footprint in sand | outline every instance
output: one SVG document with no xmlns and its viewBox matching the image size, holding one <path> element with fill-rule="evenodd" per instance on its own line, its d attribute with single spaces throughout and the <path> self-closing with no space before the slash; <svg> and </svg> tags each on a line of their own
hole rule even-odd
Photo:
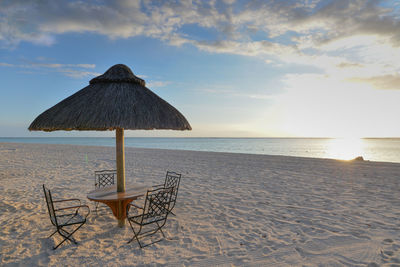
<svg viewBox="0 0 400 267">
<path fill-rule="evenodd" d="M 18 150 L 16 149 L 2 149 L 1 148 L 0 153 L 8 153 L 15 152 Z"/>
<path fill-rule="evenodd" d="M 395 243 L 393 239 L 387 238 L 382 241 L 382 247 L 380 253 L 382 263 L 400 263 L 400 252 L 399 250 L 400 246 Z"/>
</svg>

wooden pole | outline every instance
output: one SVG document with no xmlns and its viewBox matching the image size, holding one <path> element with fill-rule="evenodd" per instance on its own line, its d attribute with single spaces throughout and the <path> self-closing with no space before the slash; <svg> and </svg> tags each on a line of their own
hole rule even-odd
<svg viewBox="0 0 400 267">
<path fill-rule="evenodd" d="M 125 164 L 124 143 L 124 130 L 120 128 L 116 128 L 116 151 L 117 171 L 117 192 L 125 192 Z"/>
<path fill-rule="evenodd" d="M 117 173 L 117 192 L 125 192 L 125 163 L 124 142 L 124 130 L 121 128 L 117 128 L 116 131 L 116 151 Z M 118 226 L 122 228 L 125 224 L 125 219 L 119 219 L 118 222 Z M 118 213 L 119 213 L 123 212 L 121 203 L 118 203 L 120 207 L 119 206 Z M 120 215 L 117 217 L 121 218 L 121 214 L 117 214 Z"/>
</svg>

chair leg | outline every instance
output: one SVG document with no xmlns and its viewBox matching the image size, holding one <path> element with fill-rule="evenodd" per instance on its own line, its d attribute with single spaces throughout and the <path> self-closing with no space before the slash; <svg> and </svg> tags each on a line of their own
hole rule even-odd
<svg viewBox="0 0 400 267">
<path fill-rule="evenodd" d="M 161 230 L 163 236 L 165 239 L 165 236 L 161 229 L 162 228 L 158 228 L 153 231 L 144 232 L 142 236 L 142 237 L 151 236 L 157 233 L 159 229 L 160 230 Z M 159 242 L 163 240 L 163 238 L 159 238 L 161 239 L 157 240 L 145 245 L 142 245 L 142 248 L 146 247 L 155 243 Z M 158 226 L 158 223 L 157 224 Z"/>
<path fill-rule="evenodd" d="M 66 238 L 70 241 L 74 243 L 75 244 L 77 244 L 77 242 L 72 236 L 72 235 L 75 231 L 72 233 L 70 233 L 65 230 L 61 228 L 60 231 L 60 232 L 64 233 L 61 235 Z"/>
<path fill-rule="evenodd" d="M 143 246 L 142 248 L 146 247 L 159 242 L 162 241 L 163 241 L 163 239 L 159 239 L 159 240 L 152 242 Z"/>
<path fill-rule="evenodd" d="M 46 238 L 48 238 L 52 237 L 55 233 L 57 233 L 58 230 L 55 230 L 51 235 Z"/>
<path fill-rule="evenodd" d="M 131 222 L 128 220 L 131 226 L 133 233 L 134 231 L 134 236 L 128 241 L 128 245 L 130 243 L 136 238 L 137 241 L 141 249 L 142 247 L 143 249 L 143 247 L 139 240 L 138 236 L 141 230 L 142 226 L 140 226 L 139 230 L 136 234 L 136 231 L 135 231 L 133 226 Z"/>
<path fill-rule="evenodd" d="M 98 211 L 97 213 L 99 202 L 95 202 L 95 208 L 96 216 L 98 216 Z"/>
<path fill-rule="evenodd" d="M 134 231 L 134 236 L 127 242 L 128 244 L 132 242 L 135 238 L 136 239 L 141 249 L 142 248 L 143 248 L 153 244 L 159 242 L 163 240 L 163 238 L 160 239 L 156 241 L 144 245 L 140 242 L 139 237 L 140 235 L 141 237 L 142 238 L 147 236 L 151 236 L 160 231 L 164 238 L 167 238 L 162 230 L 162 227 L 164 224 L 160 226 L 158 222 L 156 222 L 156 223 L 158 227 L 155 229 L 151 231 L 144 232 L 141 234 L 142 227 L 141 225 L 138 232 L 135 231 L 133 226 L 131 222 L 128 220 L 131 226 L 133 233 Z"/>
<path fill-rule="evenodd" d="M 171 211 L 174 209 L 175 203 L 176 200 L 172 202 L 172 204 L 169 209 L 169 213 L 175 216 L 177 216 Z"/>
<path fill-rule="evenodd" d="M 162 228 L 161 227 L 163 226 L 160 227 L 159 223 L 157 221 L 156 223 L 158 227 L 157 232 L 159 229 L 165 239 L 166 237 L 163 231 L 162 232 Z"/>
<path fill-rule="evenodd" d="M 64 238 L 57 246 L 53 247 L 53 250 L 57 249 L 59 246 L 67 240 L 68 240 L 76 244 L 78 243 L 72 237 L 72 236 L 78 229 L 84 225 L 84 223 L 81 223 L 76 229 L 70 233 L 69 233 L 65 230 L 61 228 L 57 229 L 57 232 Z M 62 232 L 65 232 L 64 235 Z M 65 234 L 66 232 L 67 234 L 66 236 Z"/>
</svg>

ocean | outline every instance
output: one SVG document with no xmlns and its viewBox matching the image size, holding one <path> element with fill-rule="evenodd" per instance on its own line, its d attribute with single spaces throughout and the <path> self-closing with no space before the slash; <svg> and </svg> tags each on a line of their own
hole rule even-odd
<svg viewBox="0 0 400 267">
<path fill-rule="evenodd" d="M 400 163 L 400 138 L 374 138 L 352 139 L 314 138 L 174 138 L 144 137 L 125 137 L 125 147 L 168 149 L 221 152 L 278 155 L 320 158 L 329 158 L 347 160 L 362 156 L 364 160 L 390 162 Z M 115 146 L 115 138 L 107 137 L 53 137 L 49 138 L 0 138 L 0 142 L 27 143 L 60 144 L 85 145 L 94 146 Z"/>
</svg>

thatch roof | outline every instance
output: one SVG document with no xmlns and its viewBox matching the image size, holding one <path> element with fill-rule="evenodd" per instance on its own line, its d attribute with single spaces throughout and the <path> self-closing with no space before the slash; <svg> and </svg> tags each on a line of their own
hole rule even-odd
<svg viewBox="0 0 400 267">
<path fill-rule="evenodd" d="M 68 130 L 112 130 L 117 128 L 130 129 L 142 129 L 146 130 L 157 129 L 191 130 L 191 126 L 185 118 L 179 111 L 145 87 L 145 81 L 135 76 L 127 66 L 120 64 L 113 66 L 103 74 L 91 80 L 89 85 L 42 113 L 33 121 L 29 127 L 29 131 L 40 130 L 45 131 Z"/>
</svg>

